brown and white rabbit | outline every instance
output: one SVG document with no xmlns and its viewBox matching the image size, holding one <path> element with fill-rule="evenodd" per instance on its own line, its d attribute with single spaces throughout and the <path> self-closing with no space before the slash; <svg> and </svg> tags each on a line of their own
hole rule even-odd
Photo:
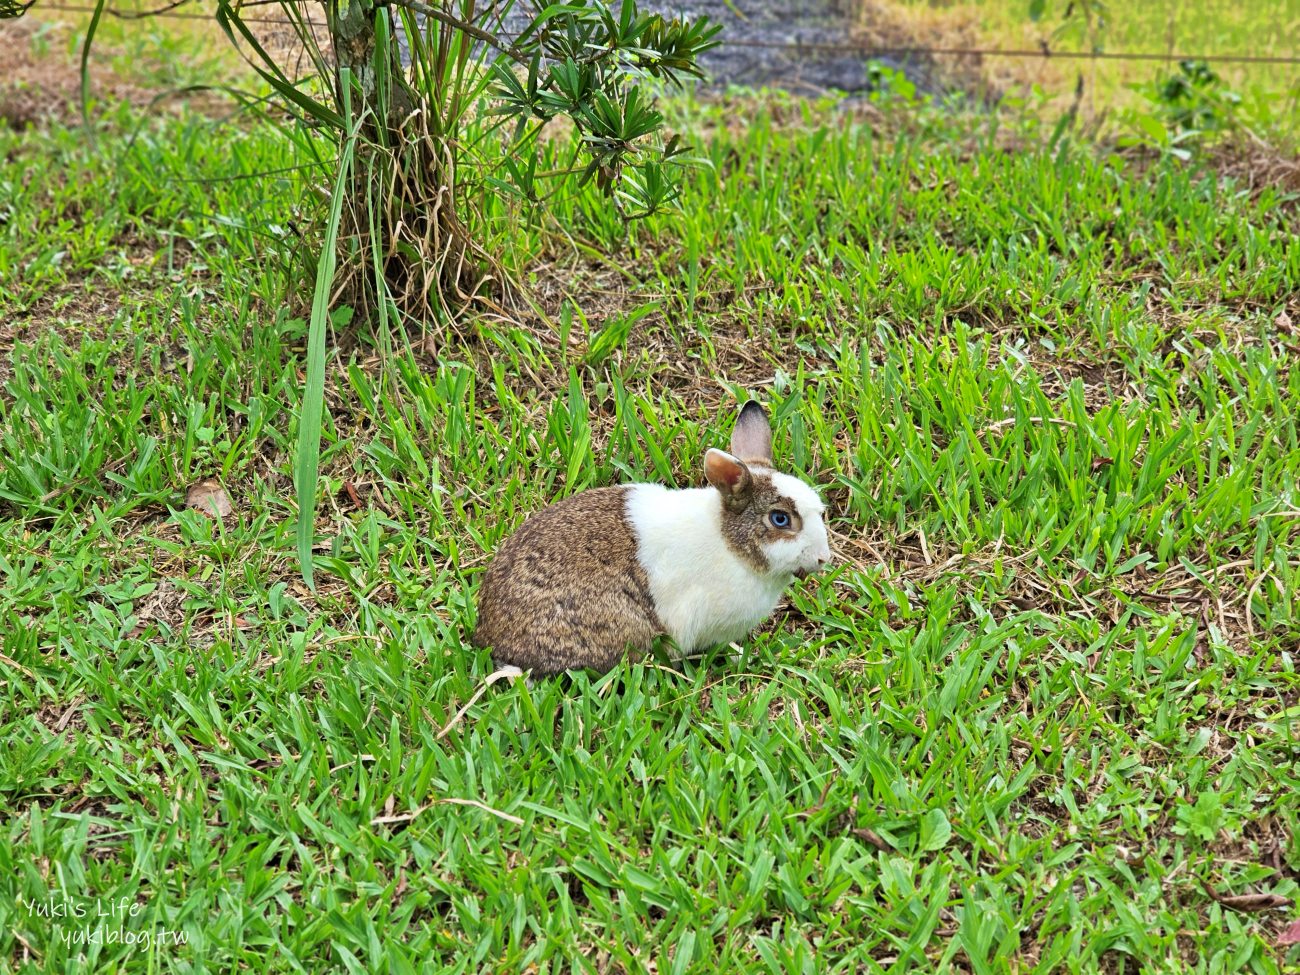
<svg viewBox="0 0 1300 975">
<path fill-rule="evenodd" d="M 770 615 L 788 584 L 827 564 L 831 556 L 818 492 L 801 480 L 772 469 L 770 421 L 762 407 L 752 400 L 743 407 L 733 431 L 730 453 L 710 448 L 703 459 L 708 488 L 674 490 L 652 483 L 590 489 L 549 505 L 532 516 L 500 546 L 480 585 L 474 646 L 490 647 L 497 666 L 513 666 L 540 676 L 583 667 L 607 672 L 630 650 L 637 657 L 648 651 L 657 635 L 668 635 L 682 654 L 740 639 Z"/>
</svg>

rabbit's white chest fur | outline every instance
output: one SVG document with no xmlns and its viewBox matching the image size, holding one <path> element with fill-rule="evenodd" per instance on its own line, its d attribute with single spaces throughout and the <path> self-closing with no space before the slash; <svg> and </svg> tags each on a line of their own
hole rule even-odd
<svg viewBox="0 0 1300 975">
<path fill-rule="evenodd" d="M 627 501 L 627 515 L 638 541 L 638 559 L 646 573 L 659 619 L 683 654 L 739 640 L 771 614 L 792 577 L 788 574 L 761 574 L 730 551 L 719 530 L 721 499 L 717 491 L 708 488 L 672 490 L 655 484 L 632 484 Z"/>
</svg>

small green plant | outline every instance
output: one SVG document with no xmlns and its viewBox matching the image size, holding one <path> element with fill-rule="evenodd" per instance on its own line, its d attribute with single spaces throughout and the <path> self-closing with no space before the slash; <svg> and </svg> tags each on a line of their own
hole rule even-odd
<svg viewBox="0 0 1300 975">
<path fill-rule="evenodd" d="M 880 103 L 910 105 L 918 102 L 918 94 L 916 85 L 904 72 L 878 61 L 870 61 L 867 66 L 867 73 L 871 88 L 870 100 Z"/>
<path fill-rule="evenodd" d="M 1154 83 L 1148 91 L 1148 97 L 1158 108 L 1159 113 L 1168 128 L 1177 133 L 1208 133 L 1221 132 L 1234 127 L 1241 99 L 1204 60 L 1182 60 L 1178 72 Z"/>
<path fill-rule="evenodd" d="M 1176 823 L 1173 828 L 1174 832 L 1179 835 L 1190 836 L 1208 842 L 1215 840 L 1226 822 L 1223 797 L 1218 792 L 1206 791 L 1198 795 L 1195 803 L 1181 803 L 1176 809 Z"/>
<path fill-rule="evenodd" d="M 1134 89 L 1151 105 L 1150 111 L 1133 111 L 1126 114 L 1132 136 L 1127 141 L 1143 144 L 1182 159 L 1190 158 L 1196 147 L 1239 127 L 1242 100 L 1205 61 L 1182 60 L 1176 72 Z"/>
</svg>

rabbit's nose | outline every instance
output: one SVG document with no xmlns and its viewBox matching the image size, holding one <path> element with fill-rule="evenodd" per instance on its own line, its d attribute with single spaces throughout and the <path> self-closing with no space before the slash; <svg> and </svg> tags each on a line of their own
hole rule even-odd
<svg viewBox="0 0 1300 975">
<path fill-rule="evenodd" d="M 825 553 L 813 553 L 813 559 L 815 565 L 799 569 L 795 571 L 796 578 L 805 579 L 814 572 L 823 570 L 828 564 L 830 560 L 830 554 L 827 550 Z"/>
</svg>

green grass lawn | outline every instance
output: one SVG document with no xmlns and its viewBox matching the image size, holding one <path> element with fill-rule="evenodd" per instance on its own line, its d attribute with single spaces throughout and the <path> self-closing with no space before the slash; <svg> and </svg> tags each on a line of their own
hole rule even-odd
<svg viewBox="0 0 1300 975">
<path fill-rule="evenodd" d="M 1278 943 L 1297 908 L 1244 911 L 1211 896 L 1300 892 L 1300 611 L 1299 222 L 1296 198 L 1176 163 L 1099 156 L 1088 146 L 1009 145 L 996 119 L 913 115 L 884 131 L 834 106 L 778 102 L 672 107 L 708 162 L 689 181 L 683 212 L 624 231 L 596 197 L 564 199 L 549 222 L 513 227 L 489 207 L 493 247 L 529 280 L 551 314 L 467 321 L 456 335 L 399 337 L 388 360 L 346 328 L 330 353 L 313 593 L 295 566 L 292 461 L 306 335 L 282 260 L 317 238 L 307 159 L 271 127 L 187 117 L 144 125 L 110 118 L 93 147 L 74 129 L 0 133 L 0 736 L 0 968 L 26 972 L 1191 972 L 1295 971 L 1300 949 Z M 453 723 L 492 667 L 468 642 L 476 584 L 494 546 L 533 509 L 583 487 L 639 479 L 696 485 L 705 447 L 725 443 L 736 403 L 753 394 L 774 409 L 778 460 L 825 486 L 837 567 L 802 586 L 739 657 L 623 666 L 606 676 L 494 685 Z M 219 477 L 234 509 L 220 521 L 184 507 L 187 486 Z"/>
</svg>

